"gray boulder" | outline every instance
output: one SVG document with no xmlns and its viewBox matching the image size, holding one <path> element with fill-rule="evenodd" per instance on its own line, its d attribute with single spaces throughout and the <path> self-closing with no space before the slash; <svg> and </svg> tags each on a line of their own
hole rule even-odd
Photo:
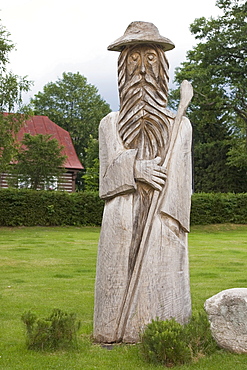
<svg viewBox="0 0 247 370">
<path fill-rule="evenodd" d="M 206 300 L 204 307 L 208 315 L 212 334 L 217 343 L 220 347 L 235 353 L 247 353 L 247 288 L 234 288 L 222 291 L 219 293 Z"/>
</svg>

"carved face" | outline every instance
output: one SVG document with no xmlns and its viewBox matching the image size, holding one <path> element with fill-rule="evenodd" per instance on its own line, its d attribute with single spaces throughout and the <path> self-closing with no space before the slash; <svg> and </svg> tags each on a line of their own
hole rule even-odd
<svg viewBox="0 0 247 370">
<path fill-rule="evenodd" d="M 166 114 L 168 83 L 168 63 L 165 57 L 163 50 L 156 45 L 148 44 L 140 44 L 127 47 L 121 52 L 118 62 L 118 76 L 120 103 L 120 108 L 118 124 L 119 135 L 124 144 L 125 148 L 138 148 L 137 159 L 152 159 L 158 156 L 164 158 L 168 147 L 170 124 Z"/>
<path fill-rule="evenodd" d="M 128 55 L 127 62 L 127 73 L 129 78 L 132 78 L 133 76 L 140 75 L 144 76 L 146 74 L 152 75 L 157 80 L 159 73 L 160 63 L 159 58 L 157 53 L 154 49 L 149 46 L 137 46 L 132 49 L 130 54 Z"/>
</svg>

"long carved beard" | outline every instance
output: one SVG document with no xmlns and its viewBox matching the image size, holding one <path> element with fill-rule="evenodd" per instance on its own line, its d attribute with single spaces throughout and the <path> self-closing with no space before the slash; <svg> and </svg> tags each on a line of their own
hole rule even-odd
<svg viewBox="0 0 247 370">
<path fill-rule="evenodd" d="M 127 57 L 132 48 L 128 48 L 120 54 L 118 70 L 119 74 L 119 80 L 120 110 L 118 124 L 119 133 L 124 145 L 128 149 L 133 148 L 138 149 L 137 159 L 152 159 L 159 155 L 164 160 L 166 154 L 169 141 L 170 125 L 166 113 L 168 82 L 168 63 L 163 52 L 157 46 L 152 46 L 157 52 L 161 60 L 160 75 L 157 80 L 154 76 L 149 74 L 141 75 L 136 75 L 129 80 L 125 69 Z"/>
<path fill-rule="evenodd" d="M 136 74 L 130 78 L 129 77 L 126 69 L 128 56 L 134 47 L 125 48 L 120 55 L 118 68 L 119 80 L 120 110 L 118 124 L 119 134 L 126 149 L 138 149 L 137 155 L 137 159 L 153 159 L 158 156 L 164 161 L 169 143 L 170 127 L 166 109 L 167 103 L 168 81 L 168 63 L 162 50 L 154 45 L 151 45 L 158 55 L 160 63 L 160 72 L 158 78 L 151 74 Z M 133 228 L 131 246 L 129 256 L 129 278 L 132 274 L 134 268 L 149 210 L 152 200 L 153 188 L 145 183 L 137 182 L 137 187 L 136 191 L 133 195 Z"/>
</svg>

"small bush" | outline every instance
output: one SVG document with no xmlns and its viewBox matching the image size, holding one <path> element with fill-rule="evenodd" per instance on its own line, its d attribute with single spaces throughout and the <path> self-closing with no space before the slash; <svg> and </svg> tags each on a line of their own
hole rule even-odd
<svg viewBox="0 0 247 370">
<path fill-rule="evenodd" d="M 27 345 L 28 349 L 46 351 L 66 349 L 73 348 L 77 348 L 77 332 L 80 327 L 80 322 L 76 320 L 76 315 L 72 313 L 73 314 L 68 314 L 58 309 L 54 309 L 49 317 L 45 319 L 41 318 L 37 318 L 36 314 L 35 314 L 30 311 L 24 313 L 21 318 L 26 326 L 27 341 Z"/>
<path fill-rule="evenodd" d="M 191 361 L 191 353 L 186 341 L 185 332 L 182 326 L 173 319 L 168 321 L 153 320 L 147 327 L 142 336 L 142 352 L 147 361 L 153 363 L 160 363 L 167 366 L 170 366 L 174 364 L 180 364 L 187 363 Z"/>
<path fill-rule="evenodd" d="M 210 326 L 206 313 L 204 312 L 198 312 L 192 315 L 190 322 L 184 327 L 188 341 L 188 344 L 191 350 L 193 359 L 206 355 L 210 355 L 212 353 L 217 349 L 217 345 L 215 341 L 212 337 Z"/>
<path fill-rule="evenodd" d="M 149 324 L 147 326 L 141 337 L 141 350 L 144 357 L 147 361 L 156 364 L 161 364 L 169 367 L 189 363 L 204 355 L 214 352 L 217 348 L 214 339 L 212 338 L 210 329 L 206 314 L 195 314 L 191 319 L 189 323 L 184 326 L 178 323 L 173 319 L 165 321 L 158 320 L 154 320 Z"/>
</svg>

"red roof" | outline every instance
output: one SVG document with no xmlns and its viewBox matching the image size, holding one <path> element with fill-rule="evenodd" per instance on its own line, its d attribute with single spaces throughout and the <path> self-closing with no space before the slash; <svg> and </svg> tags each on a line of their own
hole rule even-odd
<svg viewBox="0 0 247 370">
<path fill-rule="evenodd" d="M 59 142 L 64 148 L 62 152 L 64 154 L 67 156 L 64 166 L 67 169 L 73 169 L 80 170 L 84 168 L 80 162 L 78 157 L 75 151 L 69 132 L 65 130 L 53 122 L 46 116 L 34 116 L 26 121 L 20 130 L 17 136 L 18 140 L 21 141 L 25 133 L 29 133 L 33 136 L 38 134 L 42 134 L 44 135 L 49 134 L 52 138 L 56 138 Z"/>
</svg>

